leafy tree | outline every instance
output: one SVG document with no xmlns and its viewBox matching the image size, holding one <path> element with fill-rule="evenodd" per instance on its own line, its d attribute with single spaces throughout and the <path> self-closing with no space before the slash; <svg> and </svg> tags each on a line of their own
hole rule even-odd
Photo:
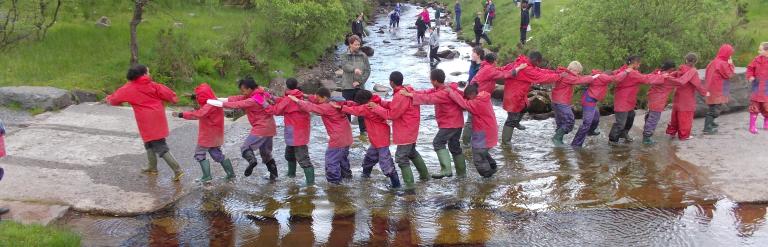
<svg viewBox="0 0 768 247">
<path fill-rule="evenodd" d="M 587 68 L 615 68 L 621 65 L 629 54 L 643 55 L 646 70 L 658 66 L 664 59 L 678 59 L 690 51 L 699 52 L 702 56 L 702 61 L 712 58 L 720 44 L 734 42 L 734 31 L 744 23 L 731 0 L 680 0 L 672 1 L 650 0 L 613 0 L 609 1 L 573 1 L 560 14 L 554 24 L 529 44 L 543 52 L 548 59 L 557 64 L 566 64 L 572 60 L 580 60 Z"/>
</svg>

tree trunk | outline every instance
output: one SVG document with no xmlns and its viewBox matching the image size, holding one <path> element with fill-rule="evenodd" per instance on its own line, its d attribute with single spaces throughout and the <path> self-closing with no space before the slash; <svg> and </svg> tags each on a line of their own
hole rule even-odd
<svg viewBox="0 0 768 247">
<path fill-rule="evenodd" d="M 139 49 L 138 51 L 137 36 L 137 26 L 141 23 L 142 19 L 143 9 L 146 4 L 149 0 L 135 0 L 135 5 L 134 10 L 133 17 L 130 23 L 130 50 L 131 54 L 130 63 L 132 66 L 138 64 L 139 59 L 138 55 Z"/>
</svg>

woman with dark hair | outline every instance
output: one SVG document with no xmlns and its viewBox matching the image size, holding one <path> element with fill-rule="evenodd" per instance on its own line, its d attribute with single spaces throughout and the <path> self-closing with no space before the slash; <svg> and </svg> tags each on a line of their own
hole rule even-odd
<svg viewBox="0 0 768 247">
<path fill-rule="evenodd" d="M 362 42 L 356 34 L 348 38 L 349 47 L 348 48 L 348 52 L 341 56 L 343 73 L 342 76 L 342 96 L 348 100 L 352 100 L 357 91 L 366 87 L 364 86 L 370 75 L 370 64 L 367 55 L 361 51 L 361 46 Z M 367 135 L 363 117 L 358 117 L 358 123 L 360 130 L 360 135 L 359 137 L 361 141 L 367 141 Z"/>
<path fill-rule="evenodd" d="M 147 168 L 141 171 L 151 174 L 157 174 L 157 156 L 163 158 L 174 173 L 173 181 L 179 181 L 183 175 L 182 171 L 179 164 L 171 153 L 165 139 L 169 136 L 169 132 L 164 103 L 177 103 L 178 99 L 175 93 L 167 87 L 152 80 L 149 73 L 149 69 L 143 65 L 134 65 L 128 70 L 127 75 L 128 82 L 106 98 L 106 102 L 111 105 L 116 106 L 127 103 L 132 106 L 141 138 L 143 139 L 149 163 Z"/>
</svg>

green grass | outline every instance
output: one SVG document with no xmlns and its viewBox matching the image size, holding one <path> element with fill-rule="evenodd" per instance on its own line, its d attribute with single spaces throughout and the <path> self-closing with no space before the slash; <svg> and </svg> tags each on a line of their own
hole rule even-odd
<svg viewBox="0 0 768 247">
<path fill-rule="evenodd" d="M 745 29 L 738 34 L 745 36 L 753 41 L 753 47 L 736 47 L 737 52 L 734 61 L 740 66 L 746 66 L 757 54 L 758 45 L 762 42 L 768 42 L 768 17 L 768 1 L 764 0 L 748 0 L 747 14 L 747 18 L 749 21 Z"/>
<path fill-rule="evenodd" d="M 258 38 L 267 36 L 268 31 L 273 25 L 258 11 L 222 6 L 216 1 L 208 1 L 202 5 L 169 0 L 152 2 L 145 11 L 144 20 L 138 27 L 138 40 L 140 51 L 140 63 L 148 65 L 151 72 L 154 63 L 161 59 L 157 54 L 159 33 L 163 30 L 173 29 L 174 34 L 186 36 L 194 61 L 186 61 L 196 69 L 191 81 L 171 83 L 156 73 L 153 77 L 163 83 L 169 84 L 179 94 L 190 93 L 198 83 L 208 82 L 219 95 L 229 95 L 238 93 L 235 81 L 245 75 L 253 75 L 261 85 L 265 85 L 276 76 L 272 71 L 282 71 L 285 77 L 293 75 L 298 67 L 314 62 L 332 43 L 300 48 L 294 55 L 296 48 L 285 42 L 274 42 L 268 46 L 258 43 Z M 30 85 L 35 86 L 50 86 L 67 89 L 79 89 L 97 93 L 102 97 L 125 83 L 125 73 L 129 65 L 129 24 L 132 14 L 130 1 L 105 1 L 83 0 L 91 2 L 92 7 L 65 7 L 60 20 L 49 31 L 44 40 L 23 43 L 0 53 L 0 86 Z M 245 30 L 249 30 L 247 49 L 265 64 L 259 68 L 254 68 L 242 62 L 227 70 L 224 76 L 219 75 L 213 64 L 220 63 L 222 54 L 233 51 L 229 47 L 237 37 L 241 37 Z M 108 16 L 113 24 L 108 28 L 97 28 L 95 22 L 102 15 Z M 203 63 L 206 69 L 196 68 Z M 186 98 L 181 103 L 190 103 Z M 180 28 L 174 23 L 182 23 Z"/>
<path fill-rule="evenodd" d="M 81 239 L 79 235 L 70 231 L 58 229 L 51 227 L 46 227 L 39 225 L 22 225 L 22 224 L 10 221 L 0 221 L 0 246 L 43 246 L 47 247 L 74 246 L 80 246 Z"/>
</svg>

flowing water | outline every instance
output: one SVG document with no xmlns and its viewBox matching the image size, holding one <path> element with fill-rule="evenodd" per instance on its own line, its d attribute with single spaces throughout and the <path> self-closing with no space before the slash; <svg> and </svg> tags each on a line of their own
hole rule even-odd
<svg viewBox="0 0 768 247">
<path fill-rule="evenodd" d="M 320 119 L 313 116 L 311 154 L 317 169 L 317 187 L 303 187 L 303 174 L 294 179 L 282 177 L 278 182 L 271 183 L 257 176 L 248 178 L 239 177 L 235 183 L 220 182 L 194 190 L 167 209 L 156 213 L 131 217 L 113 217 L 71 213 L 63 224 L 83 234 L 84 245 L 164 246 L 173 245 L 196 246 L 345 246 L 349 245 L 404 246 L 427 245 L 514 246 L 575 246 L 590 245 L 613 246 L 732 246 L 736 245 L 763 246 L 768 242 L 768 229 L 764 226 L 766 205 L 732 203 L 706 187 L 695 169 L 674 157 L 674 144 L 664 141 L 651 148 L 636 144 L 625 146 L 609 146 L 604 135 L 591 138 L 584 149 L 555 148 L 548 139 L 554 131 L 554 120 L 524 122 L 529 130 L 516 132 L 512 148 L 494 148 L 490 154 L 499 162 L 499 172 L 491 179 L 480 178 L 470 163 L 467 177 L 418 182 L 414 192 L 391 191 L 388 187 L 388 180 L 375 169 L 372 179 L 360 179 L 360 163 L 366 146 L 355 143 L 350 158 L 356 178 L 341 185 L 330 185 L 324 181 L 322 162 L 327 137 Z M 406 83 L 418 88 L 428 88 L 428 58 L 416 57 L 415 30 L 409 28 L 420 9 L 409 5 L 404 11 L 400 29 L 394 32 L 375 33 L 389 22 L 380 15 L 365 41 L 377 51 L 371 62 L 373 70 L 368 88 L 372 88 L 374 83 L 386 84 L 390 71 L 399 70 L 405 74 Z M 449 81 L 466 80 L 470 47 L 456 40 L 456 35 L 447 27 L 443 27 L 440 36 L 443 48 L 453 47 L 462 54 L 461 58 L 443 62 L 437 66 L 448 73 L 463 71 L 462 75 L 449 77 Z M 433 173 L 438 171 L 437 159 L 431 147 L 431 139 L 437 130 L 432 107 L 424 106 L 418 148 Z M 247 131 L 246 125 L 236 137 L 229 136 L 225 148 L 230 157 L 237 156 L 236 146 Z M 283 138 L 276 138 L 275 153 L 282 176 L 286 170 L 280 157 L 283 153 Z M 496 102 L 496 113 L 500 126 L 506 115 Z"/>
</svg>

